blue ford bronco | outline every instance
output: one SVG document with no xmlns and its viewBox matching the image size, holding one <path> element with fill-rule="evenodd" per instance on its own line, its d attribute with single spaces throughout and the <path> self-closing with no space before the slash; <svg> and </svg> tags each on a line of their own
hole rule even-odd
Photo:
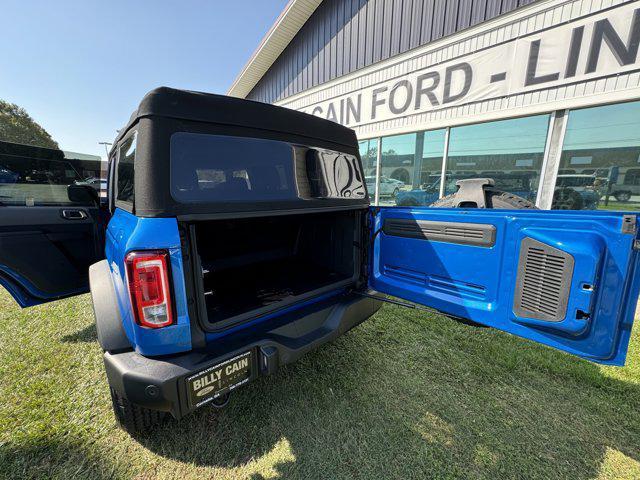
<svg viewBox="0 0 640 480">
<path fill-rule="evenodd" d="M 146 431 L 169 414 L 177 419 L 206 404 L 224 405 L 232 390 L 299 358 L 303 354 L 347 332 L 376 312 L 388 295 L 398 303 L 435 309 L 456 320 L 493 327 L 602 364 L 624 365 L 640 285 L 637 218 L 634 214 L 605 211 L 539 211 L 521 199 L 494 191 L 489 179 L 459 182 L 462 201 L 445 205 L 477 208 L 371 207 L 354 131 L 337 124 L 280 107 L 216 95 L 161 88 L 148 93 L 115 140 L 108 163 L 108 194 L 103 205 L 91 185 L 70 185 L 67 192 L 72 204 L 0 206 L 0 283 L 25 307 L 91 291 L 97 329 L 117 421 L 130 432 Z"/>
</svg>

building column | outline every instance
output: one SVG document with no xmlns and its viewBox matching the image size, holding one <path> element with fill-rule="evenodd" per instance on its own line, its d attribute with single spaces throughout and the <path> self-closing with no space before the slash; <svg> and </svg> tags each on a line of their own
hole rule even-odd
<svg viewBox="0 0 640 480">
<path fill-rule="evenodd" d="M 423 157 L 424 141 L 425 131 L 419 131 L 416 135 L 416 139 L 414 155 L 414 163 L 412 183 L 412 189 L 419 189 L 422 183 L 421 180 L 422 165 Z"/>
<path fill-rule="evenodd" d="M 376 168 L 376 178 L 375 183 L 376 187 L 374 199 L 374 205 L 377 206 L 379 205 L 380 191 L 381 164 L 382 148 L 382 144 L 381 137 L 377 138 Z"/>
<path fill-rule="evenodd" d="M 559 110 L 552 113 L 545 149 L 541 174 L 536 201 L 536 206 L 541 209 L 551 210 L 554 192 L 562 153 L 563 143 L 568 117 L 568 110 Z"/>
<path fill-rule="evenodd" d="M 442 162 L 440 183 L 439 192 L 439 198 L 443 197 L 445 193 L 446 177 L 447 166 L 448 162 L 450 131 L 450 127 L 447 127 L 445 133 L 444 145 L 443 152 Z"/>
</svg>

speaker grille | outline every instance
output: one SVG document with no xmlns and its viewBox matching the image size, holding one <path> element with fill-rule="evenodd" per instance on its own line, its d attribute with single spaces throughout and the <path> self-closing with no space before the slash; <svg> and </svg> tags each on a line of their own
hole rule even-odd
<svg viewBox="0 0 640 480">
<path fill-rule="evenodd" d="M 548 321 L 561 321 L 565 318 L 574 265 L 574 259 L 569 253 L 530 238 L 524 238 L 521 243 L 514 301 L 514 312 L 517 316 L 525 318 L 533 318 Z"/>
</svg>

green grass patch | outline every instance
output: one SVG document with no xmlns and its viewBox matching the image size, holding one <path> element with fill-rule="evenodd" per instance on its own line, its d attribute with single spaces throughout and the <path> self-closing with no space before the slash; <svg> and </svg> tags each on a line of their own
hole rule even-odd
<svg viewBox="0 0 640 480">
<path fill-rule="evenodd" d="M 465 326 L 440 316 L 389 306 L 350 333 L 268 378 L 263 378 L 238 391 L 224 411 L 204 408 L 180 422 L 171 421 L 146 438 L 132 438 L 115 427 L 88 295 L 21 311 L 6 292 L 0 289 L 0 478 L 108 479 L 113 478 L 231 479 L 242 478 L 399 478 L 573 478 L 640 478 L 640 336 L 635 329 L 627 368 L 601 367 L 496 331 Z"/>
</svg>

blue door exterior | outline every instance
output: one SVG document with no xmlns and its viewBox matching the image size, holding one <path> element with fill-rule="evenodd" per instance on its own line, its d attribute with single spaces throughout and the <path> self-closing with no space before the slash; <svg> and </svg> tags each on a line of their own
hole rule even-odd
<svg viewBox="0 0 640 480">
<path fill-rule="evenodd" d="M 595 362 L 613 365 L 624 365 L 640 284 L 640 277 L 637 273 L 638 251 L 633 248 L 637 238 L 636 215 L 604 211 L 562 211 L 416 208 L 380 207 L 372 208 L 373 224 L 369 284 L 374 290 L 433 308 L 450 315 L 463 318 L 556 348 Z"/>
</svg>

